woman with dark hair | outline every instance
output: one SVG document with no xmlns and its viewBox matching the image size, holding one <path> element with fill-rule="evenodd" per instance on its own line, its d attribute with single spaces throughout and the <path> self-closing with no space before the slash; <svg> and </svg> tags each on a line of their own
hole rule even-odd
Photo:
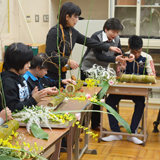
<svg viewBox="0 0 160 160">
<path fill-rule="evenodd" d="M 29 69 L 30 65 L 30 61 L 31 61 L 33 57 L 33 53 L 32 49 L 28 46 L 22 43 L 12 43 L 7 49 L 4 56 L 4 64 L 3 69 L 6 70 L 1 73 L 1 74 L 4 93 L 6 101 L 6 105 L 12 112 L 18 110 L 22 110 L 24 106 L 30 107 L 28 106 L 36 105 L 43 97 L 47 96 L 46 92 L 42 91 L 38 91 L 37 87 L 33 90 L 32 95 L 29 91 L 27 83 L 22 76 Z"/>
<path fill-rule="evenodd" d="M 85 36 L 78 32 L 74 27 L 78 21 L 81 14 L 81 9 L 75 4 L 71 2 L 67 2 L 62 5 L 62 6 L 60 10 L 59 25 L 60 23 L 58 40 L 59 44 L 60 56 L 61 69 L 62 67 L 61 77 L 62 79 L 66 78 L 66 71 L 64 67 L 67 63 L 69 65 L 71 69 L 75 69 L 79 67 L 79 64 L 73 60 L 69 60 L 69 57 L 75 44 L 76 43 L 84 45 Z M 52 56 L 52 60 L 53 64 L 51 69 L 48 72 L 48 76 L 53 79 L 59 79 L 58 71 L 59 63 L 59 58 L 57 46 L 57 25 L 50 29 L 47 35 L 46 46 L 46 52 L 48 56 Z M 86 38 L 86 42 L 85 44 L 86 46 L 91 48 L 95 48 L 106 51 L 110 50 L 115 52 L 117 53 L 121 53 L 121 50 L 117 47 L 110 46 L 107 44 L 102 43 L 90 38 Z"/>
</svg>

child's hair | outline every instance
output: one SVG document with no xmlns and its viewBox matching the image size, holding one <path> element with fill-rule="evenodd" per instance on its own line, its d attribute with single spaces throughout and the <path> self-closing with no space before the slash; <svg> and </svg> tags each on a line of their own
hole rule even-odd
<svg viewBox="0 0 160 160">
<path fill-rule="evenodd" d="M 60 12 L 59 23 L 64 27 L 68 26 L 67 25 L 66 20 L 66 16 L 68 13 L 69 17 L 70 17 L 75 14 L 75 16 L 80 16 L 81 14 L 81 9 L 75 4 L 71 2 L 67 2 L 63 4 L 60 10 Z"/>
<path fill-rule="evenodd" d="M 142 38 L 141 37 L 136 35 L 132 35 L 129 39 L 128 42 L 130 50 L 131 49 L 138 50 L 142 48 L 143 44 Z"/>
<path fill-rule="evenodd" d="M 7 49 L 5 53 L 4 58 L 3 70 L 8 70 L 12 68 L 16 70 L 17 72 L 22 69 L 23 69 L 25 64 L 30 61 L 32 60 L 33 56 L 33 52 L 31 48 L 29 46 L 22 43 L 12 43 Z"/>
<path fill-rule="evenodd" d="M 36 55 L 35 55 L 32 60 L 31 63 L 30 69 L 36 69 L 34 68 L 39 67 L 41 69 L 49 69 L 51 64 L 52 63 L 48 62 L 50 60 L 47 60 L 48 56 L 44 53 L 40 53 Z"/>
<path fill-rule="evenodd" d="M 105 23 L 103 27 L 103 31 L 105 32 L 105 29 L 110 30 L 121 30 L 119 31 L 123 30 L 123 27 L 119 19 L 115 18 L 112 18 L 108 19 Z"/>
</svg>

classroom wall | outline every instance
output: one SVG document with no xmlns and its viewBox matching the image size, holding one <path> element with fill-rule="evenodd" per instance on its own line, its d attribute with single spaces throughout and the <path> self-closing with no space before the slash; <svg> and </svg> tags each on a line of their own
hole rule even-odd
<svg viewBox="0 0 160 160">
<path fill-rule="evenodd" d="M 49 29 L 54 25 L 57 23 L 57 14 L 58 10 L 59 0 L 10 0 L 10 33 L 2 35 L 0 36 L 2 37 L 0 43 L 0 59 L 2 59 L 2 53 L 4 50 L 4 46 L 10 44 L 14 42 L 33 43 L 45 43 L 47 34 Z M 100 0 L 104 3 L 99 3 L 99 0 L 94 0 L 94 1 L 91 13 L 90 18 L 89 26 L 87 36 L 89 37 L 96 31 L 101 30 L 103 25 L 105 21 L 108 17 L 108 0 Z M 75 27 L 79 32 L 85 35 L 88 19 L 90 7 L 92 3 L 92 0 L 72 0 L 72 2 L 78 4 L 82 11 L 81 17 L 84 17 L 84 20 L 80 20 Z M 78 44 L 76 44 L 73 51 L 71 58 L 79 63 L 80 62 L 83 46 Z M 43 22 L 43 15 L 45 15 L 48 14 L 49 16 L 49 22 Z M 31 22 L 27 23 L 27 25 L 25 21 L 28 14 L 31 18 Z M 39 22 L 35 22 L 35 15 L 39 15 Z M 76 77 L 78 73 L 78 68 L 77 70 L 71 72 L 75 75 Z M 70 73 L 68 71 L 67 77 L 69 78 L 70 77 Z M 66 0 L 62 0 L 62 4 L 68 1 Z M 21 10 L 20 6 L 18 2 L 20 2 L 21 6 L 22 6 L 22 10 Z M 84 51 L 85 53 L 86 48 L 85 46 Z M 24 12 L 24 17 L 23 15 Z M 28 29 L 27 27 L 28 24 Z M 25 19 L 24 18 L 25 15 Z"/>
<path fill-rule="evenodd" d="M 46 39 L 46 36 L 49 29 L 49 22 L 43 22 L 43 15 L 49 15 L 49 1 L 47 0 L 10 0 L 9 7 L 10 5 L 10 12 L 9 10 L 10 18 L 10 33 L 0 34 L 0 60 L 4 59 L 3 58 L 4 46 L 7 45 L 8 45 L 14 42 L 33 43 L 45 43 Z M 26 18 L 26 15 L 30 15 L 31 17 L 31 21 L 29 24 L 27 21 L 28 27 L 28 28 L 27 27 L 24 17 Z M 39 22 L 35 22 L 35 15 L 38 14 L 39 16 Z M 19 3 L 17 2 L 20 2 L 22 8 L 21 10 Z M 3 1 L 7 1 L 5 0 L 1 0 L 3 5 Z M 30 34 L 28 29 L 29 27 L 30 30 Z M 33 38 L 32 39 L 30 35 L 32 35 Z M 24 14 L 24 16 L 23 17 L 23 12 Z"/>
</svg>

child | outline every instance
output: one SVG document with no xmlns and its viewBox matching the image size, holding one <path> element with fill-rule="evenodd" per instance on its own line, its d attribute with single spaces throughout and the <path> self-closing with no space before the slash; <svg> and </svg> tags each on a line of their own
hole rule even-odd
<svg viewBox="0 0 160 160">
<path fill-rule="evenodd" d="M 47 93 L 44 91 L 38 91 L 37 87 L 33 89 L 32 96 L 29 92 L 27 83 L 22 76 L 29 69 L 30 65 L 30 61 L 32 60 L 33 56 L 33 52 L 30 47 L 24 44 L 20 43 L 12 43 L 7 49 L 4 56 L 4 62 L 3 69 L 6 70 L 1 73 L 1 74 L 4 92 L 5 97 L 6 101 L 6 105 L 10 108 L 12 112 L 18 110 L 22 110 L 24 106 L 30 106 L 35 105 L 39 102 L 40 102 L 43 97 L 47 96 Z"/>
<path fill-rule="evenodd" d="M 138 74 L 142 75 L 143 73 L 144 67 L 145 69 L 145 74 L 148 75 L 154 75 L 155 77 L 155 70 L 153 60 L 151 56 L 146 53 L 142 52 L 142 48 L 143 44 L 142 38 L 139 36 L 134 35 L 130 37 L 128 43 L 130 51 L 127 53 L 131 53 L 134 54 L 135 57 L 135 61 L 131 62 L 129 62 L 127 61 L 125 65 L 122 66 L 122 68 L 126 73 L 127 74 Z M 131 131 L 132 133 L 136 133 L 140 121 L 143 114 L 144 109 L 145 105 L 145 97 L 141 96 L 133 96 L 119 95 L 115 95 L 111 94 L 107 97 L 106 102 L 106 103 L 116 110 L 116 106 L 120 101 L 122 99 L 130 99 L 135 103 L 135 107 L 134 112 L 132 118 L 131 127 Z M 119 129 L 118 121 L 110 114 L 108 114 L 110 126 L 112 131 L 116 132 L 120 132 L 120 127 Z M 107 137 L 103 137 L 102 140 L 105 141 L 121 140 L 122 139 L 122 135 L 111 135 Z M 141 144 L 144 142 L 142 141 L 136 137 L 132 137 L 128 136 L 126 140 L 131 141 L 136 144 Z M 146 66 L 145 64 L 146 61 Z M 140 68 L 139 66 L 140 64 Z"/>
<path fill-rule="evenodd" d="M 54 95 L 58 93 L 57 87 L 60 85 L 58 80 L 53 80 L 45 75 L 47 74 L 47 71 L 50 67 L 51 63 L 47 61 L 50 61 L 46 59 L 49 57 L 44 53 L 40 53 L 35 56 L 34 57 L 31 62 L 31 66 L 29 70 L 23 76 L 27 82 L 28 85 L 31 92 L 37 85 L 38 89 L 38 90 L 42 90 L 42 89 L 46 91 L 48 95 Z M 72 83 L 75 85 L 76 85 L 76 82 L 70 79 L 66 79 L 62 80 L 61 78 L 61 85 L 65 84 Z M 57 86 L 56 87 L 52 87 L 55 86 Z"/>
</svg>

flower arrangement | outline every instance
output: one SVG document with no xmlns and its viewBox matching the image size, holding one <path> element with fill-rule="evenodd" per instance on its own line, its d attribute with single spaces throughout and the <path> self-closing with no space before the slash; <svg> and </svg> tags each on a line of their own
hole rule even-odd
<svg viewBox="0 0 160 160">
<path fill-rule="evenodd" d="M 8 138 L 0 139 L 0 159 L 6 159 L 4 158 L 15 159 L 13 158 L 24 159 L 35 158 L 35 157 L 39 158 L 43 160 L 45 160 L 46 159 L 42 157 L 37 153 L 40 153 L 43 149 L 43 147 L 39 146 L 38 147 L 35 141 L 34 144 L 30 144 L 26 142 L 26 137 L 24 135 L 17 132 L 12 131 L 12 134 Z M 16 139 L 18 140 L 15 140 Z"/>
<path fill-rule="evenodd" d="M 43 123 L 43 126 L 47 127 L 51 130 L 52 130 L 50 125 L 51 125 L 52 122 L 59 123 L 59 124 L 63 124 L 67 122 L 75 120 L 76 122 L 76 116 L 73 114 L 68 113 L 68 114 L 63 113 L 59 114 L 57 112 L 57 114 L 52 110 L 48 107 L 43 107 L 33 106 L 29 108 L 25 107 L 24 108 L 24 109 L 16 113 L 13 113 L 13 118 L 20 122 L 22 122 L 26 123 L 26 126 L 28 133 L 32 133 L 29 131 L 31 130 L 34 136 L 38 138 L 44 139 L 48 139 L 48 134 L 44 132 L 41 128 L 41 127 Z M 41 131 L 42 135 L 39 134 Z M 38 131 L 38 135 L 37 133 Z"/>
<path fill-rule="evenodd" d="M 100 99 L 104 96 L 107 91 L 109 87 L 109 85 L 113 85 L 113 84 L 117 83 L 116 73 L 113 68 L 109 68 L 109 67 L 106 69 L 101 66 L 100 66 L 96 64 L 94 64 L 92 68 L 89 69 L 84 72 L 88 78 L 84 81 L 87 83 L 87 86 L 92 86 L 96 85 L 94 86 L 100 85 L 98 86 L 103 88 L 102 89 L 98 95 L 97 96 L 98 99 Z"/>
<path fill-rule="evenodd" d="M 99 65 L 95 64 L 94 64 L 92 68 L 89 69 L 84 72 L 89 79 L 93 79 L 92 80 L 88 80 L 85 82 L 87 83 L 87 81 L 89 81 L 88 83 L 95 83 L 96 85 L 103 82 L 103 81 L 107 81 L 111 83 L 109 84 L 112 84 L 116 82 L 116 73 L 113 68 L 108 67 L 107 69 L 106 69 Z"/>
</svg>

